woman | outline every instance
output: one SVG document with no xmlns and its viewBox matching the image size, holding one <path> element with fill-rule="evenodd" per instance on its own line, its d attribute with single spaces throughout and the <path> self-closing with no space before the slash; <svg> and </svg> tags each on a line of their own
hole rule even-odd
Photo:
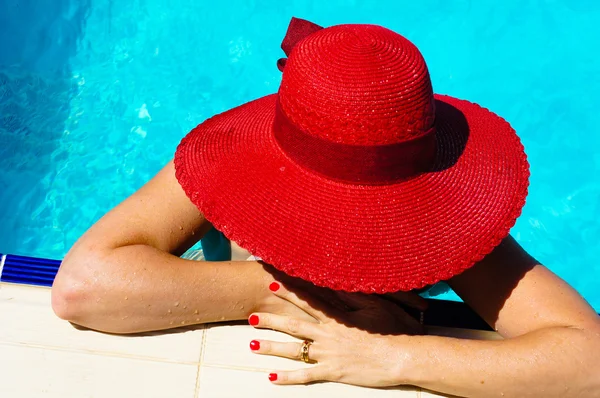
<svg viewBox="0 0 600 398">
<path fill-rule="evenodd" d="M 508 234 L 526 201 L 529 171 L 523 147 L 511 126 L 497 115 L 474 104 L 450 97 L 434 95 L 425 62 L 416 47 L 402 36 L 381 27 L 369 25 L 343 25 L 325 28 L 294 18 L 281 48 L 290 56 L 277 64 L 284 71 L 279 94 L 262 98 L 211 118 L 192 131 L 179 146 L 174 159 L 150 182 L 94 225 L 74 246 L 63 262 L 53 289 L 53 308 L 60 317 L 94 329 L 123 333 L 170 328 L 178 325 L 248 318 L 252 325 L 280 330 L 306 340 L 302 343 L 251 342 L 251 349 L 260 354 L 276 355 L 318 363 L 310 370 L 271 373 L 271 382 L 283 384 L 328 380 L 368 386 L 411 384 L 461 396 L 600 396 L 600 323 L 594 311 L 572 288 L 526 254 Z M 419 334 L 418 323 L 381 295 L 393 293 L 393 299 L 422 310 L 424 303 L 411 292 L 444 280 L 503 337 L 504 341 L 467 341 Z M 220 239 L 213 226 L 233 242 L 230 262 L 194 262 L 177 257 L 199 240 Z M 252 254 L 265 261 L 242 261 Z"/>
</svg>

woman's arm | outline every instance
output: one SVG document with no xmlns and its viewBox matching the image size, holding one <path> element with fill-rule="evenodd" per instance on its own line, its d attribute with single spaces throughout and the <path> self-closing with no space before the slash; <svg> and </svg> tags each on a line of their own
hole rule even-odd
<svg viewBox="0 0 600 398">
<path fill-rule="evenodd" d="M 187 324 L 243 319 L 252 311 L 266 307 L 300 315 L 300 310 L 280 300 L 274 302 L 266 287 L 274 278 L 259 262 L 198 262 L 182 259 L 178 257 L 202 237 L 211 226 L 186 196 L 175 178 L 173 163 L 171 161 L 157 176 L 101 219 L 84 234 L 66 256 L 55 279 L 52 291 L 52 307 L 59 317 L 90 328 L 115 333 L 128 333 L 171 328 Z"/>
<path fill-rule="evenodd" d="M 600 397 L 600 328 L 548 327 L 502 341 L 487 341 L 465 340 L 433 336 L 395 337 L 392 343 L 405 359 L 397 368 L 398 383 L 416 385 L 432 390 L 465 397 Z"/>
<path fill-rule="evenodd" d="M 283 287 L 275 293 L 302 308 L 320 321 L 320 325 L 313 325 L 272 314 L 257 314 L 260 320 L 257 326 L 275 329 L 314 341 L 309 355 L 319 363 L 316 367 L 292 372 L 277 372 L 276 384 L 291 384 L 327 380 L 369 386 L 416 385 L 433 390 L 465 397 L 600 397 L 600 318 L 576 291 L 525 253 L 510 236 L 479 264 L 449 282 L 462 298 L 504 336 L 504 341 L 476 341 L 434 336 L 382 336 L 360 330 L 344 320 L 347 315 L 334 312 L 335 317 L 316 312 Z M 261 342 L 257 353 L 294 357 L 299 348 L 287 348 L 272 342 Z"/>
<path fill-rule="evenodd" d="M 463 299 L 506 339 L 502 341 L 472 341 L 426 336 L 412 338 L 409 350 L 413 363 L 407 371 L 411 382 L 435 390 L 466 396 L 545 396 L 600 396 L 600 319 L 595 312 L 574 289 L 526 253 L 511 236 L 476 266 L 451 280 L 450 285 Z"/>
<path fill-rule="evenodd" d="M 453 290 L 491 326 L 505 338 L 517 337 L 536 330 L 554 327 L 568 327 L 584 329 L 597 326 L 600 320 L 592 307 L 572 287 L 533 258 L 510 236 L 479 263 L 470 269 L 448 281 Z"/>
</svg>

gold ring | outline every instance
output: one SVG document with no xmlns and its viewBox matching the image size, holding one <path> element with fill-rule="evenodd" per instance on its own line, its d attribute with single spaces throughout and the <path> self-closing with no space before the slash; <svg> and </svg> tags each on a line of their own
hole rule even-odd
<svg viewBox="0 0 600 398">
<path fill-rule="evenodd" d="M 304 340 L 301 346 L 300 353 L 300 360 L 306 363 L 310 363 L 309 352 L 309 348 L 312 343 L 312 342 L 308 340 Z"/>
</svg>

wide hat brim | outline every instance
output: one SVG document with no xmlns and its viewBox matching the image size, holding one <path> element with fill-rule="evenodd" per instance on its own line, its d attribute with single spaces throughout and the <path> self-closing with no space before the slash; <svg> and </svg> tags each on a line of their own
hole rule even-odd
<svg viewBox="0 0 600 398">
<path fill-rule="evenodd" d="M 499 116 L 475 104 L 450 97 L 436 95 L 437 160 L 430 171 L 389 185 L 360 185 L 336 181 L 299 166 L 280 149 L 272 133 L 277 95 L 271 95 L 248 103 L 207 120 L 189 133 L 177 148 L 175 159 L 176 176 L 187 195 L 209 221 L 228 238 L 283 272 L 310 281 L 316 285 L 349 292 L 381 293 L 417 289 L 451 278 L 472 266 L 493 250 L 508 234 L 521 212 L 527 193 L 529 168 L 523 146 L 512 127 Z"/>
</svg>

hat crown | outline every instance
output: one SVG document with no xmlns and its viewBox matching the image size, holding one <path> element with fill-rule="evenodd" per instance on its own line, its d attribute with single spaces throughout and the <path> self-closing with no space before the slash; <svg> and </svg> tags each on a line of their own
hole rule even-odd
<svg viewBox="0 0 600 398">
<path fill-rule="evenodd" d="M 433 91 L 426 63 L 418 49 L 409 40 L 390 30 L 376 25 L 338 25 L 318 31 L 298 42 L 294 47 L 286 63 L 279 92 L 279 100 L 282 111 L 293 124 L 311 136 L 335 143 L 351 145 L 389 145 L 410 141 L 430 133 L 434 126 L 435 112 Z"/>
</svg>

